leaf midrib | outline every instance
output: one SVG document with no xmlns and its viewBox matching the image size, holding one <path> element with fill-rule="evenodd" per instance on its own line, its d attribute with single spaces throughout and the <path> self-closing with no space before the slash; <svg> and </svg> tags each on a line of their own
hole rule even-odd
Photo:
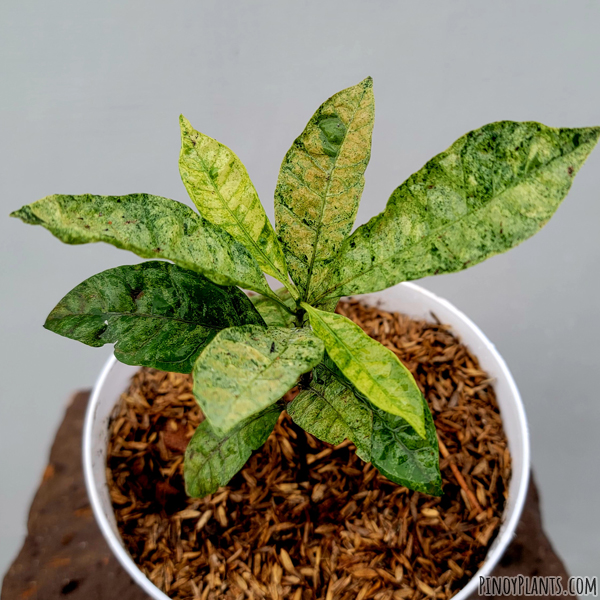
<svg viewBox="0 0 600 600">
<path fill-rule="evenodd" d="M 73 316 L 96 317 L 133 317 L 158 319 L 168 321 L 172 321 L 200 326 L 211 330 L 219 331 L 226 328 L 219 328 L 209 324 L 205 324 L 199 321 L 188 320 L 176 317 L 170 317 L 148 313 L 134 313 L 110 311 L 97 314 L 86 312 L 71 312 L 67 315 L 56 317 L 52 319 L 47 319 L 50 321 L 59 321 L 65 318 Z"/>
<path fill-rule="evenodd" d="M 186 355 L 186 356 L 178 360 L 165 360 L 156 361 L 156 364 L 161 363 L 171 365 L 178 365 L 186 363 L 194 355 L 199 354 L 198 349 L 207 345 L 206 340 L 205 340 L 195 345 Z M 152 341 L 154 341 L 159 334 L 158 331 L 148 338 L 148 340 L 134 350 L 128 352 L 122 350 L 119 346 L 121 339 L 114 342 L 116 352 L 117 350 L 121 356 L 135 356 L 146 346 Z"/>
<path fill-rule="evenodd" d="M 481 211 L 486 210 L 492 206 L 495 202 L 505 194 L 515 189 L 522 184 L 533 178 L 556 161 L 573 154 L 587 144 L 581 144 L 576 150 L 563 154 L 552 159 L 526 176 L 521 178 L 512 186 L 504 190 L 499 194 L 491 199 L 484 205 L 477 209 L 469 211 L 458 219 L 446 225 L 434 230 L 413 244 L 403 248 L 401 252 L 392 255 L 378 263 L 360 272 L 360 274 L 349 278 L 330 288 L 314 300 L 317 302 L 328 296 L 332 292 L 352 281 L 359 278 L 372 271 L 380 268 L 388 262 L 426 242 L 430 238 L 440 234 L 453 227 L 462 221 Z M 385 211 L 376 218 L 385 219 Z M 463 161 L 461 156 L 461 169 L 464 171 Z M 463 193 L 466 191 L 463 184 Z"/>
<path fill-rule="evenodd" d="M 403 448 L 407 456 L 407 460 L 401 465 L 405 465 L 409 461 L 415 469 L 421 476 L 422 480 L 418 482 L 422 485 L 431 485 L 427 483 L 427 473 L 421 466 L 418 460 L 414 458 L 416 451 L 409 449 L 394 430 L 391 428 L 383 420 L 383 427 L 385 427 L 392 437 L 397 445 Z"/>
</svg>

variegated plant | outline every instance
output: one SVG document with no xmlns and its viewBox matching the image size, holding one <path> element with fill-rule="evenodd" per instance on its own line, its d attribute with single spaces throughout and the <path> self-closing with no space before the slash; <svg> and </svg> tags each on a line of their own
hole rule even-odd
<svg viewBox="0 0 600 600">
<path fill-rule="evenodd" d="M 533 122 L 497 122 L 468 133 L 428 163 L 393 192 L 384 211 L 351 233 L 364 185 L 364 173 L 369 161 L 374 116 L 373 81 L 369 78 L 323 102 L 284 158 L 275 193 L 276 229 L 271 226 L 244 165 L 229 148 L 195 130 L 181 117 L 182 146 L 179 163 L 182 180 L 198 212 L 183 204 L 143 193 L 118 197 L 51 195 L 12 213 L 27 223 L 41 225 L 67 244 L 106 242 L 154 261 L 107 270 L 83 282 L 63 298 L 49 316 L 44 327 L 92 346 L 115 342 L 115 356 L 124 363 L 193 374 L 195 396 L 206 417 L 190 441 L 185 458 L 185 476 L 188 494 L 201 497 L 226 484 L 268 437 L 282 411 L 286 410 L 296 424 L 320 439 L 335 445 L 350 438 L 362 460 L 371 461 L 386 477 L 410 488 L 436 495 L 441 493 L 437 438 L 431 413 L 411 374 L 392 352 L 366 335 L 358 326 L 334 312 L 339 297 L 376 291 L 406 281 L 430 275 L 458 271 L 508 249 L 534 234 L 547 222 L 569 190 L 574 176 L 598 141 L 600 128 L 556 129 Z M 287 407 L 280 398 L 297 384 L 302 390 Z M 284 287 L 272 292 L 263 272 L 279 280 Z M 250 300 L 239 287 L 259 293 Z"/>
</svg>

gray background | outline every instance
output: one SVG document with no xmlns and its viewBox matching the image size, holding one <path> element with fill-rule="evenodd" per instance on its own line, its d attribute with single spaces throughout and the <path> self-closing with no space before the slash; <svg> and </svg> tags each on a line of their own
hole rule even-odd
<svg viewBox="0 0 600 600">
<path fill-rule="evenodd" d="M 183 112 L 197 128 L 232 147 L 245 162 L 271 218 L 273 191 L 281 158 L 317 106 L 330 95 L 372 74 L 377 104 L 372 158 L 357 224 L 382 210 L 392 189 L 465 132 L 497 119 L 537 120 L 552 126 L 600 125 L 600 4 L 596 1 L 411 2 L 369 1 L 224 2 L 200 0 L 167 3 L 158 1 L 2 0 L 0 7 L 0 182 L 2 267 L 0 449 L 0 573 L 21 545 L 30 498 L 41 476 L 53 436 L 72 390 L 91 386 L 111 349 L 94 350 L 41 329 L 46 314 L 67 291 L 90 275 L 113 266 L 138 262 L 138 258 L 104 245 L 65 247 L 44 231 L 5 217 L 11 210 L 51 193 L 151 193 L 188 201 L 176 168 L 179 148 L 178 115 Z M 459 274 L 427 279 L 421 283 L 451 300 L 481 326 L 508 361 L 522 393 L 531 424 L 534 468 L 541 488 L 546 529 L 574 575 L 597 575 L 600 562 L 600 528 L 597 512 L 600 484 L 598 468 L 600 408 L 596 388 L 600 356 L 598 303 L 600 153 L 598 148 L 576 179 L 570 195 L 549 225 L 538 235 L 511 252 Z"/>
</svg>

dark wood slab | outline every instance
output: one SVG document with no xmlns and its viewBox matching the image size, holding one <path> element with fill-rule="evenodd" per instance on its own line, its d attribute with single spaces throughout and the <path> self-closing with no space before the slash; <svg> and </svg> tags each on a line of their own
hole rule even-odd
<svg viewBox="0 0 600 600">
<path fill-rule="evenodd" d="M 88 501 L 83 478 L 81 459 L 81 445 L 83 422 L 89 392 L 79 392 L 74 398 L 59 429 L 51 451 L 49 463 L 30 510 L 27 537 L 21 551 L 4 578 L 0 600 L 57 600 L 67 597 L 71 600 L 148 600 L 148 596 L 137 587 L 112 555 L 96 524 Z M 532 481 L 523 515 L 515 538 L 494 575 L 562 576 L 565 584 L 568 577 L 565 567 L 543 532 L 536 486 Z"/>
</svg>

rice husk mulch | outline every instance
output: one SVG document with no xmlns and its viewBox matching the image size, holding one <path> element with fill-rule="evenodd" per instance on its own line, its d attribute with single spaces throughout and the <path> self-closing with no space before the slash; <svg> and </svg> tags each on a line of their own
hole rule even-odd
<svg viewBox="0 0 600 600">
<path fill-rule="evenodd" d="M 111 496 L 120 533 L 134 561 L 156 586 L 174 599 L 228 600 L 257 599 L 334 600 L 449 598 L 465 585 L 482 563 L 500 525 L 510 477 L 510 456 L 491 381 L 465 346 L 442 323 L 413 320 L 403 315 L 365 307 L 355 301 L 341 302 L 337 311 L 354 320 L 370 335 L 392 350 L 413 373 L 431 408 L 440 441 L 444 496 L 437 498 L 411 491 L 388 480 L 371 465 L 358 458 L 348 440 L 335 448 L 299 431 L 284 412 L 265 446 L 254 454 L 241 472 L 225 487 L 203 499 L 186 498 L 182 475 L 184 450 L 202 416 L 192 394 L 190 376 L 141 368 L 117 404 L 110 427 L 107 473 Z"/>
</svg>

